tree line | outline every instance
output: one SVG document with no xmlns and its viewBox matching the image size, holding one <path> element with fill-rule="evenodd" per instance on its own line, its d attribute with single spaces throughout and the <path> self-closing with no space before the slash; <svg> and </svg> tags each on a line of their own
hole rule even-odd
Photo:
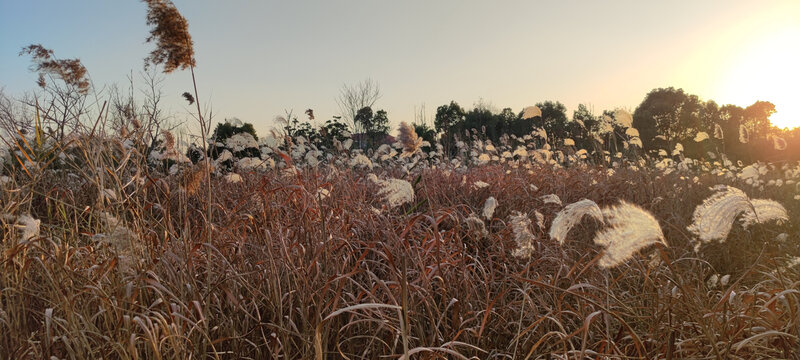
<svg viewBox="0 0 800 360">
<path fill-rule="evenodd" d="M 708 158 L 724 152 L 731 160 L 754 161 L 800 161 L 800 128 L 785 130 L 773 126 L 768 118 L 776 112 L 775 105 L 767 101 L 758 101 L 744 108 L 736 105 L 720 105 L 712 100 L 703 101 L 698 96 L 673 87 L 652 89 L 632 113 L 632 127 L 637 130 L 642 144 L 625 144 L 631 137 L 627 126 L 622 126 L 616 119 L 618 111 L 606 110 L 596 114 L 586 104 L 579 104 L 570 117 L 564 104 L 557 101 L 543 101 L 535 104 L 541 114 L 527 118 L 522 110 L 516 112 L 509 107 L 498 111 L 480 101 L 471 109 L 464 108 L 455 101 L 437 107 L 433 124 L 422 121 L 412 124 L 418 134 L 432 145 L 438 141 L 447 152 L 455 153 L 457 141 L 470 142 L 473 134 L 496 143 L 505 135 L 521 138 L 534 131 L 544 130 L 547 136 L 547 143 L 554 147 L 562 145 L 565 139 L 571 139 L 576 148 L 614 152 L 630 146 L 639 146 L 644 153 L 657 155 L 661 149 L 669 154 L 680 143 L 685 155 L 694 158 Z M 367 150 L 391 141 L 388 113 L 383 110 L 373 111 L 372 106 L 365 106 L 352 112 L 349 123 L 337 117 L 316 128 L 308 122 L 299 122 L 296 118 L 286 123 L 285 130 L 289 136 L 300 135 L 310 139 L 320 139 L 327 143 L 344 133 L 357 129 L 353 136 L 360 148 Z"/>
</svg>

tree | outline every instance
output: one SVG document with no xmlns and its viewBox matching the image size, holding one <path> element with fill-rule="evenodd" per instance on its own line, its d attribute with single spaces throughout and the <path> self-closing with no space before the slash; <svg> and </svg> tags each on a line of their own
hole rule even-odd
<svg viewBox="0 0 800 360">
<path fill-rule="evenodd" d="M 577 109 L 573 111 L 573 115 L 572 120 L 583 124 L 583 127 L 589 131 L 597 132 L 598 119 L 592 112 L 585 104 L 579 104 Z"/>
<path fill-rule="evenodd" d="M 354 133 L 361 133 L 365 131 L 356 120 L 359 110 L 363 109 L 367 107 L 372 108 L 381 96 L 379 85 L 371 79 L 367 78 L 361 82 L 352 85 L 344 84 L 339 95 L 336 99 L 338 105 L 345 123 L 352 127 Z"/>
<path fill-rule="evenodd" d="M 655 89 L 648 93 L 643 101 L 635 110 L 633 116 L 633 125 L 639 132 L 645 150 L 652 150 L 656 148 L 654 141 L 656 136 L 661 135 L 665 137 L 667 146 L 671 147 L 677 142 L 692 138 L 701 124 L 700 114 L 703 104 L 697 96 L 688 94 L 681 89 L 671 87 Z"/>
<path fill-rule="evenodd" d="M 449 105 L 438 106 L 434 122 L 435 130 L 438 132 L 446 132 L 454 125 L 462 120 L 466 114 L 459 104 L 452 100 Z"/>
<path fill-rule="evenodd" d="M 744 109 L 744 124 L 750 132 L 751 138 L 765 138 L 767 135 L 772 133 L 774 128 L 770 122 L 769 117 L 776 112 L 775 105 L 767 101 L 756 101 L 756 102 Z"/>
<path fill-rule="evenodd" d="M 531 130 L 528 126 L 527 130 L 524 123 L 518 121 L 518 117 L 511 108 L 504 108 L 500 113 L 496 115 L 498 127 L 497 128 L 499 134 L 506 134 L 520 136 L 530 133 Z"/>
<path fill-rule="evenodd" d="M 321 138 L 321 142 L 320 146 L 326 148 L 333 148 L 334 141 L 344 142 L 346 139 L 350 138 L 350 130 L 347 124 L 340 122 L 338 118 L 334 118 L 326 121 L 319 131 Z"/>
<path fill-rule="evenodd" d="M 384 139 L 388 134 L 388 119 L 387 112 L 383 110 L 379 110 L 374 113 L 372 109 L 368 106 L 358 110 L 354 118 L 354 122 L 362 131 L 358 137 L 359 139 L 366 138 L 366 144 L 360 141 L 359 144 L 361 146 L 374 147 Z"/>
<path fill-rule="evenodd" d="M 389 128 L 388 124 L 389 124 L 387 113 L 385 110 L 378 110 L 373 118 L 369 128 L 367 129 L 367 133 L 372 143 L 370 144 L 374 147 L 383 142 L 388 134 Z"/>
<path fill-rule="evenodd" d="M 569 137 L 569 126 L 567 122 L 566 108 L 565 105 L 559 102 L 546 101 L 535 104 L 541 111 L 542 115 L 538 125 L 545 129 L 546 132 L 551 143 L 555 144 L 560 140 Z"/>
<path fill-rule="evenodd" d="M 580 148 L 590 149 L 594 147 L 594 140 L 590 133 L 599 134 L 600 130 L 598 127 L 599 123 L 598 119 L 585 104 L 579 104 L 577 109 L 573 111 L 572 121 L 570 123 L 570 137 L 576 142 L 576 146 Z"/>
<path fill-rule="evenodd" d="M 436 135 L 436 131 L 425 123 L 413 123 L 412 125 L 415 131 L 419 137 L 426 141 L 433 146 L 435 142 Z"/>
<path fill-rule="evenodd" d="M 442 134 L 442 142 L 446 152 L 449 154 L 454 144 L 454 133 L 458 131 L 464 120 L 466 114 L 459 104 L 452 100 L 450 104 L 439 106 L 437 109 L 434 121 L 434 126 L 436 131 Z"/>
<path fill-rule="evenodd" d="M 428 124 L 425 104 L 423 103 L 420 107 L 418 112 L 415 113 L 415 118 L 412 124 L 413 127 L 418 136 L 433 146 L 436 141 L 436 133 L 435 129 Z"/>
<path fill-rule="evenodd" d="M 464 116 L 463 129 L 468 130 L 474 129 L 478 132 L 485 135 L 489 139 L 495 142 L 499 139 L 500 134 L 498 132 L 498 119 L 487 107 L 476 107 Z"/>
</svg>

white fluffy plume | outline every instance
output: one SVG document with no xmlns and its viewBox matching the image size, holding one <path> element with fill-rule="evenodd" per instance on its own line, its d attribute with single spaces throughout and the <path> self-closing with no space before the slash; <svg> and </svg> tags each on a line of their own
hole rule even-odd
<svg viewBox="0 0 800 360">
<path fill-rule="evenodd" d="M 781 137 L 773 135 L 771 138 L 772 138 L 773 142 L 773 146 L 775 150 L 777 150 L 782 151 L 786 149 L 787 145 L 787 143 L 785 139 Z"/>
<path fill-rule="evenodd" d="M 702 131 L 697 133 L 694 139 L 695 142 L 701 142 L 705 140 L 709 139 L 709 137 L 707 133 Z"/>
<path fill-rule="evenodd" d="M 562 205 L 562 202 L 558 196 L 559 195 L 553 194 L 548 194 L 540 197 L 539 199 L 545 203 L 545 204 L 549 204 L 551 203 L 556 204 L 560 206 Z"/>
<path fill-rule="evenodd" d="M 749 141 L 749 132 L 747 128 L 743 125 L 739 125 L 739 141 L 744 144 L 748 143 Z"/>
<path fill-rule="evenodd" d="M 558 213 L 552 223 L 549 234 L 551 238 L 563 245 L 567 235 L 570 230 L 581 221 L 584 215 L 588 215 L 603 223 L 603 215 L 602 211 L 594 201 L 588 199 L 584 199 L 577 202 L 567 205 L 563 210 Z"/>
<path fill-rule="evenodd" d="M 41 220 L 35 219 L 28 215 L 23 215 L 18 217 L 14 226 L 15 228 L 19 229 L 19 241 L 22 242 L 30 240 L 39 236 L 40 230 Z"/>
<path fill-rule="evenodd" d="M 497 205 L 497 201 L 494 197 L 490 197 L 486 199 L 486 200 L 483 207 L 482 212 L 483 217 L 488 220 L 491 220 L 492 218 Z"/>
<path fill-rule="evenodd" d="M 628 128 L 628 127 L 632 127 L 633 120 L 631 114 L 627 111 L 623 109 L 617 109 L 614 113 L 614 118 L 615 120 L 620 126 Z"/>
<path fill-rule="evenodd" d="M 516 257 L 525 258 L 530 258 L 535 251 L 534 245 L 535 237 L 530 231 L 531 220 L 524 214 L 515 211 L 510 217 L 510 221 L 514 238 L 518 248 L 513 251 L 512 255 Z"/>
<path fill-rule="evenodd" d="M 602 213 L 608 227 L 596 234 L 594 239 L 594 243 L 605 247 L 605 251 L 598 264 L 602 267 L 608 268 L 617 266 L 631 257 L 639 250 L 652 244 L 659 242 L 666 245 L 663 233 L 657 220 L 647 211 L 635 205 L 622 201 L 618 205 L 602 209 Z"/>
<path fill-rule="evenodd" d="M 737 217 L 742 214 L 742 227 L 746 228 L 754 224 L 774 221 L 781 222 L 789 220 L 787 211 L 781 204 L 773 200 L 765 199 L 749 199 L 745 193 L 737 188 L 723 185 L 712 188 L 716 192 L 695 209 L 693 216 L 693 224 L 686 228 L 703 242 L 709 242 L 713 240 L 724 241 L 728 236 Z"/>
<path fill-rule="evenodd" d="M 749 200 L 746 194 L 738 188 L 727 186 L 720 186 L 712 196 L 704 200 L 702 204 L 697 206 L 693 214 L 693 224 L 686 228 L 703 242 L 709 242 L 713 240 L 722 240 L 726 239 L 730 231 L 737 216 L 750 208 Z"/>
<path fill-rule="evenodd" d="M 536 106 L 528 106 L 530 107 L 526 107 L 523 111 L 522 119 L 527 119 L 537 117 L 541 117 L 542 113 L 540 109 Z"/>
<path fill-rule="evenodd" d="M 719 124 L 715 124 L 714 133 L 714 138 L 717 139 L 723 139 L 723 132 L 722 128 Z"/>
<path fill-rule="evenodd" d="M 412 156 L 420 151 L 422 145 L 423 139 L 418 136 L 415 131 L 414 127 L 405 122 L 401 122 L 401 123 L 398 129 L 399 134 L 397 140 L 401 143 L 403 147 L 403 151 L 400 157 L 408 157 Z"/>
<path fill-rule="evenodd" d="M 781 223 L 789 220 L 787 211 L 784 206 L 774 200 L 764 199 L 754 199 L 749 202 L 752 204 L 752 208 L 748 208 L 745 212 L 742 218 L 742 224 L 745 229 L 753 224 L 774 221 Z"/>
<path fill-rule="evenodd" d="M 384 180 L 378 179 L 375 174 L 369 174 L 367 178 L 379 187 L 378 195 L 382 196 L 391 209 L 403 204 L 412 202 L 414 199 L 414 190 L 412 185 L 407 181 L 400 179 L 392 179 Z"/>
</svg>

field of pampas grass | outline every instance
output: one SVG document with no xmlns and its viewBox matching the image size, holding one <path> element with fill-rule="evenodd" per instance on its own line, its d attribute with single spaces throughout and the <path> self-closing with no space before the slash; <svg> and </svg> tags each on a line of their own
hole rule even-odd
<svg viewBox="0 0 800 360">
<path fill-rule="evenodd" d="M 0 92 L 0 359 L 639 359 L 708 359 L 799 358 L 800 340 L 800 164 L 787 160 L 758 163 L 745 144 L 764 145 L 763 133 L 739 126 L 739 141 L 729 161 L 720 124 L 708 122 L 680 140 L 634 128 L 634 116 L 621 108 L 594 118 L 594 127 L 576 118 L 570 133 L 547 130 L 539 106 L 526 107 L 517 117 L 504 109 L 506 134 L 497 126 L 465 127 L 461 108 L 453 101 L 434 125 L 401 123 L 396 143 L 389 135 L 387 112 L 362 106 L 380 97 L 372 81 L 363 82 L 356 119 L 383 124 L 355 135 L 335 117 L 318 129 L 291 116 L 276 121 L 284 126 L 258 138 L 253 125 L 234 118 L 212 127 L 210 111 L 203 113 L 198 93 L 193 44 L 186 21 L 170 0 L 145 0 L 151 42 L 156 46 L 145 62 L 150 69 L 191 71 L 193 93 L 184 92 L 200 134 L 177 136 L 159 107 L 158 79 L 151 76 L 149 98 L 137 108 L 133 95 L 113 94 L 95 110 L 84 107 L 91 85 L 86 70 L 78 59 L 56 59 L 53 51 L 36 44 L 23 49 L 39 76 L 40 96 L 20 107 Z M 798 145 L 776 136 L 767 144 L 779 152 Z M 343 99 L 357 90 L 344 87 Z M 735 125 L 726 137 L 735 141 Z M 664 146 L 651 148 L 659 136 Z"/>
<path fill-rule="evenodd" d="M 741 218 L 725 216 L 725 238 L 703 243 L 691 231 L 704 228 L 703 209 L 719 206 L 721 178 L 647 168 L 617 167 L 615 171 L 590 164 L 566 167 L 521 160 L 455 167 L 400 155 L 384 161 L 354 152 L 313 167 L 276 155 L 280 166 L 222 174 L 215 171 L 209 181 L 200 165 L 183 165 L 166 173 L 148 169 L 135 147 L 115 156 L 113 142 L 83 142 L 79 157 L 62 162 L 62 170 L 9 168 L 3 179 L 0 293 L 0 354 L 5 358 L 149 358 L 335 358 L 368 359 L 384 357 L 490 359 L 631 357 L 641 358 L 796 358 L 800 331 L 800 273 L 796 218 L 800 205 L 781 189 L 753 189 L 751 197 L 780 199 L 785 208 L 754 201 Z M 203 188 L 213 187 L 212 223 L 208 223 Z M 357 164 L 370 162 L 372 170 Z M 735 177 L 723 181 L 736 185 Z"/>
</svg>

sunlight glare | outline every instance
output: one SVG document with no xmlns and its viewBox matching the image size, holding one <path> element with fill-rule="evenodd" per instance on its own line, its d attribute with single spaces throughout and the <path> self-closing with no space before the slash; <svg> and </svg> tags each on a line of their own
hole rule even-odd
<svg viewBox="0 0 800 360">
<path fill-rule="evenodd" d="M 800 27 L 793 27 L 765 36 L 758 42 L 752 43 L 744 47 L 744 51 L 739 54 L 732 54 L 731 59 L 736 59 L 726 72 L 725 80 L 720 86 L 718 93 L 723 103 L 731 103 L 744 107 L 748 106 L 759 100 L 768 101 L 774 103 L 777 112 L 771 116 L 771 122 L 776 126 L 782 128 L 792 128 L 800 126 L 800 98 L 798 88 L 800 81 L 800 49 L 797 39 L 800 39 Z"/>
</svg>

